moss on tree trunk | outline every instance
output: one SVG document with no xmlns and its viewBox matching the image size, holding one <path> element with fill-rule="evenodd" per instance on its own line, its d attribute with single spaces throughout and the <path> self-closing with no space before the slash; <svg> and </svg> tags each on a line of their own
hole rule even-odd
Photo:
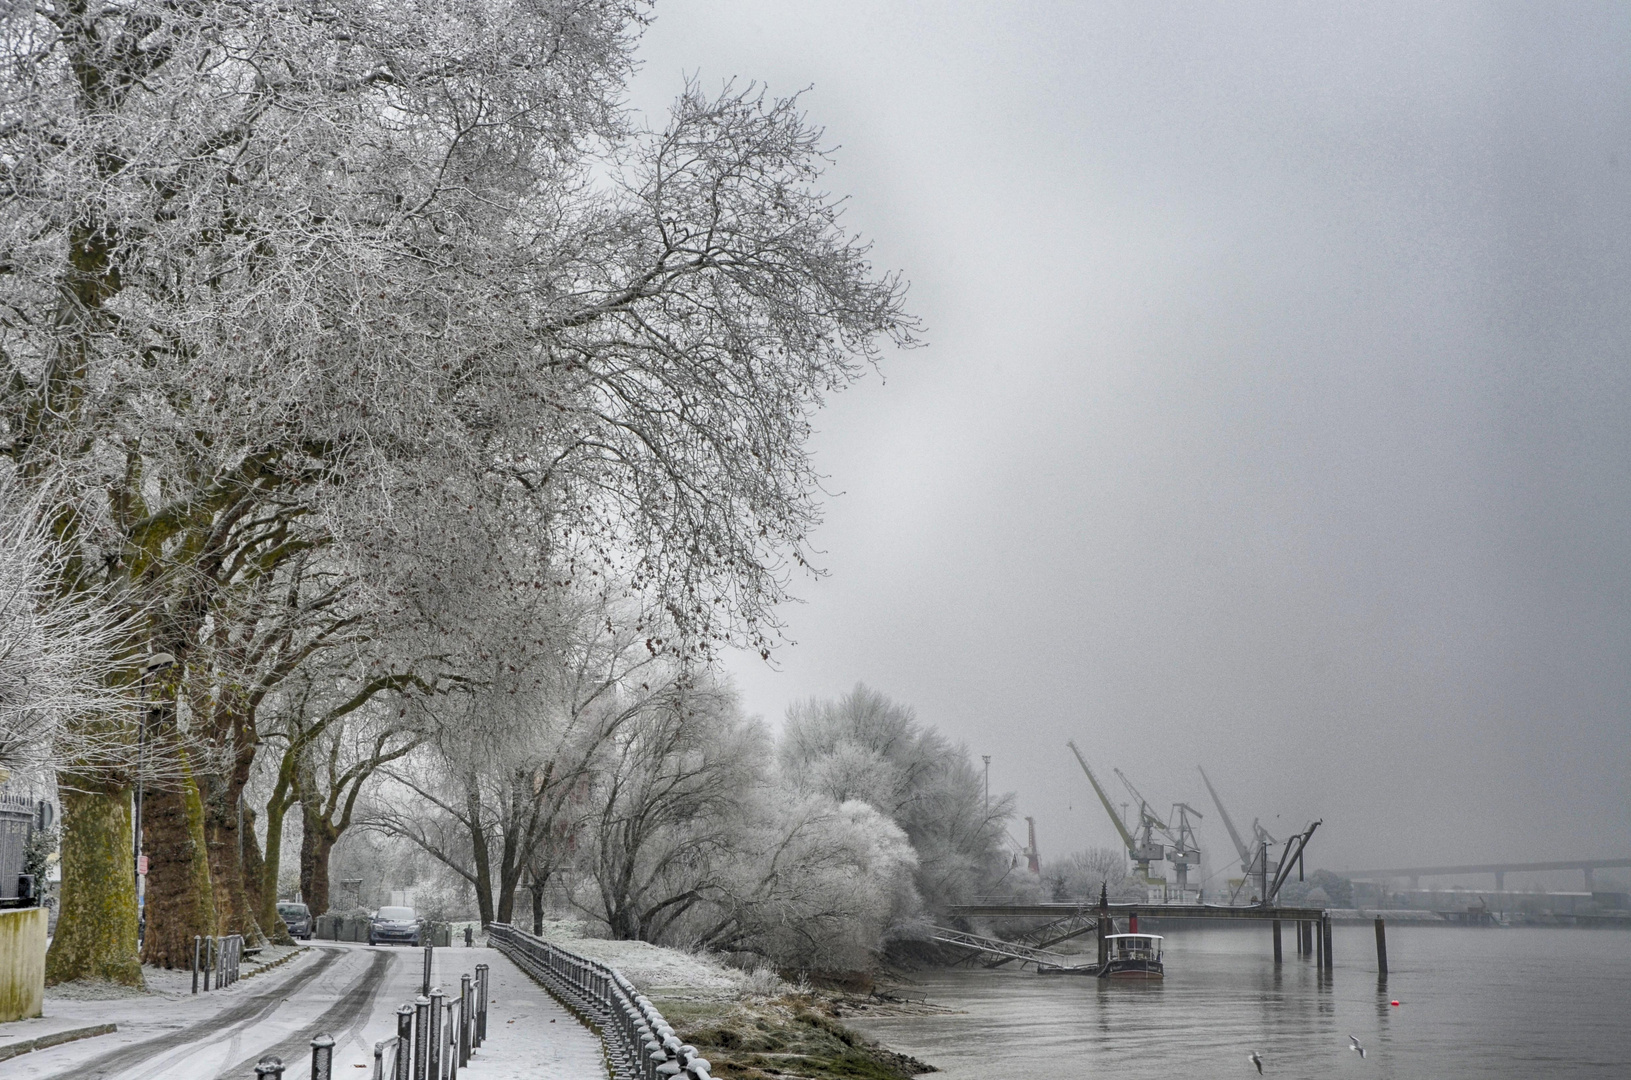
<svg viewBox="0 0 1631 1080">
<path fill-rule="evenodd" d="M 150 859 L 146 899 L 147 926 L 142 945 L 142 960 L 166 968 L 188 967 L 192 957 L 194 936 L 215 934 L 216 919 L 212 884 L 206 853 L 203 804 L 195 781 L 184 763 L 181 782 L 143 796 L 143 849 Z"/>
<path fill-rule="evenodd" d="M 137 909 L 132 856 L 133 832 L 130 789 L 124 787 L 91 785 L 81 777 L 64 776 L 61 789 L 62 821 L 62 876 L 59 920 L 45 966 L 48 986 L 81 979 L 102 980 L 138 987 L 145 986 L 137 953 Z"/>
<path fill-rule="evenodd" d="M 332 849 L 337 840 L 337 834 L 333 827 L 320 813 L 306 811 L 303 815 L 303 829 L 300 862 L 301 889 L 304 900 L 313 914 L 326 913 L 330 907 L 330 890 L 329 863 Z"/>
</svg>

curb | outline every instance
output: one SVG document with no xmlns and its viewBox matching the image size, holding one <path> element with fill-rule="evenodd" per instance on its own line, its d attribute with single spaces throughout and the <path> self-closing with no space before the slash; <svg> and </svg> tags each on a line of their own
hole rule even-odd
<svg viewBox="0 0 1631 1080">
<path fill-rule="evenodd" d="M 46 1049 L 61 1044 L 101 1035 L 114 1033 L 118 1029 L 116 1024 L 108 1023 L 61 1031 L 40 1036 L 36 1038 L 0 1045 L 0 1062 L 33 1051 Z"/>
<path fill-rule="evenodd" d="M 254 977 L 274 969 L 295 959 L 311 949 L 309 945 L 300 948 L 296 951 L 288 954 L 270 963 L 259 966 L 252 971 L 247 972 L 242 975 L 240 980 Z"/>
</svg>

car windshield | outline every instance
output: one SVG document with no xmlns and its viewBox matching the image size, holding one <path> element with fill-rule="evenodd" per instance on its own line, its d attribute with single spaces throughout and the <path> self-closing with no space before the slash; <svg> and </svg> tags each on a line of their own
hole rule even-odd
<svg viewBox="0 0 1631 1080">
<path fill-rule="evenodd" d="M 307 908 L 302 904 L 281 904 L 277 906 L 279 914 L 283 916 L 303 916 L 307 914 Z"/>
<path fill-rule="evenodd" d="M 415 913 L 412 908 L 404 907 L 383 907 L 379 909 L 377 917 L 381 920 L 398 922 L 415 920 Z"/>
</svg>

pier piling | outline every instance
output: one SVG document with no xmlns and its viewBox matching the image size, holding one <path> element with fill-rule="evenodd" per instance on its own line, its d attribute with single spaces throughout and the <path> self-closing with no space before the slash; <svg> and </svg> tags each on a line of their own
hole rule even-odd
<svg viewBox="0 0 1631 1080">
<path fill-rule="evenodd" d="M 1379 976 L 1386 977 L 1388 968 L 1384 919 L 1379 917 L 1375 919 L 1375 929 L 1377 956 L 1378 972 Z"/>
<path fill-rule="evenodd" d="M 1323 944 L 1323 966 L 1326 971 L 1334 970 L 1332 922 L 1330 916 L 1327 914 L 1321 917 L 1321 933 Z"/>
<path fill-rule="evenodd" d="M 1272 922 L 1273 955 L 1275 965 L 1279 966 L 1282 962 L 1282 929 L 1280 920 L 1275 918 Z"/>
</svg>

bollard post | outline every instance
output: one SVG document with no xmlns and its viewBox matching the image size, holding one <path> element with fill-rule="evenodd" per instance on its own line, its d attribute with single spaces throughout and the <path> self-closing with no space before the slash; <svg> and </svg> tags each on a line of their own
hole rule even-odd
<svg viewBox="0 0 1631 1080">
<path fill-rule="evenodd" d="M 334 1039 L 326 1034 L 318 1034 L 311 1042 L 311 1065 L 310 1080 L 332 1080 L 332 1070 Z"/>
<path fill-rule="evenodd" d="M 191 974 L 192 978 L 192 993 L 196 995 L 199 991 L 199 966 L 201 942 L 201 936 L 195 935 L 195 944 L 192 956 Z"/>
<path fill-rule="evenodd" d="M 444 994 L 440 988 L 435 988 L 430 995 L 428 1042 L 429 1048 L 428 1071 L 430 1080 L 442 1080 L 442 1059 Z"/>
<path fill-rule="evenodd" d="M 1388 967 L 1384 919 L 1379 917 L 1375 919 L 1375 932 L 1377 953 L 1378 975 L 1385 978 L 1388 972 Z"/>
<path fill-rule="evenodd" d="M 478 1047 L 485 1043 L 488 996 L 488 965 L 483 963 L 476 966 L 476 984 L 475 989 L 476 1001 L 475 1045 Z"/>
<path fill-rule="evenodd" d="M 425 996 L 419 996 L 414 1003 L 414 1018 L 415 1032 L 413 1042 L 413 1080 L 427 1080 L 426 1070 L 428 1051 L 427 1041 L 429 1001 Z"/>
<path fill-rule="evenodd" d="M 255 1068 L 257 1080 L 282 1080 L 285 1069 L 284 1065 L 280 1058 L 273 1056 L 267 1056 L 260 1059 Z"/>
<path fill-rule="evenodd" d="M 1281 920 L 1275 918 L 1272 922 L 1273 956 L 1275 965 L 1279 966 L 1282 962 L 1282 931 Z"/>
<path fill-rule="evenodd" d="M 384 1058 L 385 1042 L 375 1042 L 373 1056 L 373 1065 L 371 1080 L 392 1080 L 384 1075 Z"/>
<path fill-rule="evenodd" d="M 457 1017 L 458 1011 L 452 1004 L 447 1003 L 446 1032 L 443 1044 L 443 1051 L 445 1066 L 444 1072 L 445 1080 L 456 1080 L 458 1069 L 458 1028 Z"/>
<path fill-rule="evenodd" d="M 471 976 L 467 973 L 461 975 L 460 1013 L 459 1043 L 458 1062 L 461 1067 L 468 1065 L 472 1048 L 471 1027 L 473 1017 Z"/>
<path fill-rule="evenodd" d="M 414 1012 L 412 1005 L 404 1004 L 397 1011 L 397 1044 L 394 1076 L 393 1080 L 411 1080 L 411 1055 Z"/>
<path fill-rule="evenodd" d="M 429 996 L 431 988 L 433 958 L 432 953 L 433 945 L 428 944 L 423 947 L 423 964 L 421 990 L 421 996 Z"/>
<path fill-rule="evenodd" d="M 203 991 L 208 992 L 211 988 L 211 974 L 213 946 L 213 936 L 205 936 L 203 940 L 204 953 L 203 958 Z"/>
</svg>

